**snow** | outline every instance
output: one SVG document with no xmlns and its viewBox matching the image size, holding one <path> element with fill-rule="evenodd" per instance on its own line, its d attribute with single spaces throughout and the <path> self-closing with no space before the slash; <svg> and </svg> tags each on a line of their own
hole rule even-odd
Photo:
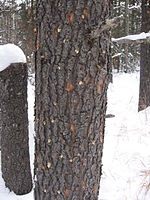
<svg viewBox="0 0 150 200">
<path fill-rule="evenodd" d="M 150 194 L 149 190 L 146 194 L 146 189 L 150 183 L 150 155 L 149 151 L 150 147 L 150 107 L 143 111 L 138 113 L 137 111 L 138 105 L 139 77 L 139 71 L 134 73 L 128 74 L 124 73 L 120 74 L 114 74 L 114 78 L 113 83 L 109 84 L 108 95 L 108 103 L 107 114 L 112 114 L 116 117 L 106 119 L 105 139 L 104 143 L 103 160 L 103 174 L 101 178 L 100 189 L 100 193 L 99 200 L 150 200 Z M 29 82 L 28 87 L 29 123 L 30 147 L 30 151 L 32 172 L 33 174 L 34 146 L 34 102 L 34 87 Z M 33 200 L 33 191 L 26 195 L 19 196 L 10 191 L 6 188 L 3 180 L 1 174 L 1 169 L 0 172 L 0 200 Z"/>
<path fill-rule="evenodd" d="M 137 4 L 133 6 L 129 6 L 129 10 L 134 10 L 132 9 L 136 10 L 141 9 L 141 4 Z"/>
<path fill-rule="evenodd" d="M 10 64 L 15 63 L 26 63 L 26 57 L 22 50 L 17 46 L 13 44 L 7 44 L 3 45 L 0 45 L 0 71 L 2 71 L 7 68 Z"/>
<path fill-rule="evenodd" d="M 114 55 L 111 57 L 114 58 L 122 55 L 122 53 L 118 53 Z"/>
<path fill-rule="evenodd" d="M 133 35 L 129 35 L 124 37 L 116 38 L 112 38 L 112 42 L 116 42 L 124 40 L 133 40 L 131 41 L 146 39 L 150 37 L 150 32 L 147 33 L 143 32 L 142 33 Z"/>
<path fill-rule="evenodd" d="M 146 196 L 146 187 L 150 182 L 150 155 L 149 151 L 150 147 L 150 107 L 143 111 L 138 113 L 139 77 L 139 73 L 136 73 L 130 74 L 115 74 L 113 84 L 109 84 L 108 97 L 108 106 L 107 113 L 115 115 L 115 118 L 107 118 L 106 123 L 104 146 L 103 157 L 103 175 L 101 179 L 100 190 L 100 196 L 99 200 L 150 200 L 150 194 L 149 190 Z"/>
<path fill-rule="evenodd" d="M 24 2 L 26 0 L 17 0 L 17 4 L 20 4 Z"/>
</svg>

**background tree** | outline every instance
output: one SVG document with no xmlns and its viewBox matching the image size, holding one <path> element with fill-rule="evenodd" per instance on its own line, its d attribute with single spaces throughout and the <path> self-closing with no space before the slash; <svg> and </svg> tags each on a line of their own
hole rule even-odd
<svg viewBox="0 0 150 200">
<path fill-rule="evenodd" d="M 114 6 L 113 13 L 113 17 L 122 16 L 122 18 L 120 18 L 120 23 L 118 27 L 112 29 L 112 37 L 117 38 L 123 37 L 129 34 L 137 34 L 141 32 L 141 2 L 139 1 L 129 0 L 123 1 L 125 0 L 113 0 Z M 113 68 L 118 70 L 119 71 L 124 71 L 128 72 L 136 70 L 139 65 L 140 53 L 140 45 L 136 43 L 129 43 L 131 44 L 123 43 L 121 44 L 113 43 L 112 53 L 113 63 Z"/>
<path fill-rule="evenodd" d="M 140 111 L 144 109 L 149 106 L 150 106 L 150 94 L 149 96 L 150 88 L 150 45 L 148 42 L 144 42 L 146 43 L 141 44 L 140 64 L 140 81 L 139 98 L 139 103 L 138 110 Z M 142 0 L 142 32 L 149 32 L 150 30 L 150 1 L 146 0 Z"/>
<path fill-rule="evenodd" d="M 128 35 L 129 35 L 129 0 L 125 0 L 125 34 Z M 128 44 L 125 44 L 125 71 L 129 70 L 128 69 L 128 59 L 129 61 L 128 56 Z"/>
<path fill-rule="evenodd" d="M 78 1 L 53 0 L 49 1 L 41 0 L 37 2 L 37 25 L 36 80 L 35 129 L 36 133 L 35 144 L 35 174 L 36 178 L 35 187 L 35 200 L 56 200 L 60 199 L 77 200 L 86 199 L 94 200 L 98 199 L 99 185 L 101 173 L 101 163 L 104 135 L 106 104 L 106 93 L 110 68 L 110 34 L 109 30 L 101 31 L 101 27 L 110 16 L 111 6 L 110 1 L 103 0 L 99 1 Z"/>
<path fill-rule="evenodd" d="M 35 41 L 35 36 L 34 32 L 35 24 L 35 0 L 27 1 L 23 1 L 23 2 L 19 4 L 16 0 L 4 0 L 0 1 L 0 44 L 13 43 L 22 48 L 24 52 L 27 57 L 28 68 L 33 74 L 34 70 L 34 60 L 33 56 Z"/>
<path fill-rule="evenodd" d="M 31 0 L 32 1 L 25 1 L 18 6 L 18 19 L 17 36 L 17 42 L 24 52 L 27 57 L 28 68 L 32 74 L 34 71 L 34 65 L 35 65 L 34 61 L 34 57 L 35 35 L 34 31 L 35 27 L 35 1 Z"/>
<path fill-rule="evenodd" d="M 2 175 L 6 186 L 17 194 L 25 194 L 31 191 L 32 187 L 32 180 L 30 166 L 29 154 L 28 135 L 28 124 L 27 101 L 27 68 L 26 64 L 20 64 L 13 64 L 11 65 L 0 73 L 0 119 L 1 123 L 0 134 L 2 136 L 1 141 L 1 155 Z"/>
<path fill-rule="evenodd" d="M 0 1 L 0 33 L 0 42 L 3 43 L 15 43 L 16 39 L 17 39 L 16 36 L 17 18 L 17 4 L 15 0 L 7 0 L 3 1 Z"/>
</svg>

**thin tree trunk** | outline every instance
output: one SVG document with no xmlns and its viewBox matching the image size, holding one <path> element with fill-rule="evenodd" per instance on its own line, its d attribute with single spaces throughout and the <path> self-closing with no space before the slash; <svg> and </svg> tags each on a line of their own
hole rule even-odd
<svg viewBox="0 0 150 200">
<path fill-rule="evenodd" d="M 129 35 L 129 0 L 125 0 L 125 34 L 128 35 Z M 128 71 L 128 44 L 125 44 L 125 71 Z"/>
<path fill-rule="evenodd" d="M 13 64 L 0 73 L 0 115 L 1 127 L 0 131 L 1 137 L 1 156 L 2 172 L 2 176 L 5 182 L 6 186 L 17 194 L 25 194 L 31 191 L 32 187 L 32 180 L 30 168 L 29 154 L 28 137 L 28 125 L 27 102 L 27 68 L 26 64 Z"/>
<path fill-rule="evenodd" d="M 104 22 L 110 15 L 110 1 L 81 1 L 77 0 L 67 1 L 64 0 L 60 1 L 56 0 L 47 2 L 43 0 L 37 2 L 37 17 L 38 21 L 37 38 L 36 67 L 36 96 L 35 115 L 36 113 L 35 126 L 36 135 L 35 142 L 35 174 L 36 178 L 35 185 L 35 200 L 97 200 L 98 198 L 102 164 L 102 153 L 104 137 L 105 118 L 106 106 L 106 92 L 108 84 L 110 65 L 110 34 L 109 30 L 103 31 L 100 36 L 92 39 L 90 35 L 92 31 L 100 28 L 99 24 Z"/>
<path fill-rule="evenodd" d="M 138 111 L 140 111 L 144 109 L 146 109 L 146 107 L 150 106 L 150 44 L 148 43 L 146 44 L 141 44 L 140 62 L 140 81 L 139 96 L 139 100 Z M 142 31 L 146 32 L 150 31 L 150 2 L 146 0 L 143 0 L 142 3 Z"/>
</svg>

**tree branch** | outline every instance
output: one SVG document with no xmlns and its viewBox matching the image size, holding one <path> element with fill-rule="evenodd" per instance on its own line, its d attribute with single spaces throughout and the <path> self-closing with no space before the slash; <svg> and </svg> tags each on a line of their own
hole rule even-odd
<svg viewBox="0 0 150 200">
<path fill-rule="evenodd" d="M 115 17 L 112 19 L 107 19 L 105 22 L 105 23 L 100 22 L 98 25 L 98 27 L 92 31 L 91 31 L 90 35 L 91 39 L 94 39 L 100 37 L 100 36 L 102 32 L 118 26 L 119 25 L 121 20 L 123 17 L 123 15 L 119 15 L 121 16 Z"/>
</svg>

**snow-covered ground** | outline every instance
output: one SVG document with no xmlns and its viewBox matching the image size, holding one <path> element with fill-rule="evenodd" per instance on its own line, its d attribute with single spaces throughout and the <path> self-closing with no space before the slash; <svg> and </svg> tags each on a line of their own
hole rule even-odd
<svg viewBox="0 0 150 200">
<path fill-rule="evenodd" d="M 99 200 L 150 200 L 150 192 L 145 193 L 150 187 L 150 107 L 139 113 L 137 111 L 138 101 L 139 79 L 139 74 L 138 72 L 130 74 L 115 74 L 114 77 L 113 84 L 109 84 L 108 97 L 108 106 L 107 113 L 115 115 L 115 118 L 107 118 L 106 123 L 105 138 L 103 158 L 103 175 L 101 179 L 101 184 L 100 195 Z M 34 94 L 34 87 L 29 84 L 28 86 L 29 118 L 30 140 L 30 145 L 31 165 L 33 171 L 33 161 L 34 157 L 33 138 L 34 132 L 33 123 L 34 119 L 33 116 Z M 6 188 L 1 175 L 1 170 L 0 172 L 0 200 L 33 200 L 33 191 L 26 195 L 18 196 L 11 192 Z"/>
<path fill-rule="evenodd" d="M 150 132 L 150 107 L 143 111 L 139 113 L 137 112 L 138 106 L 139 84 L 139 73 L 135 73 L 131 74 L 115 74 L 113 84 L 109 84 L 108 97 L 108 106 L 107 113 L 116 115 L 114 118 L 107 118 L 106 122 L 105 137 L 103 156 L 103 175 L 101 179 L 101 183 L 100 196 L 99 200 L 149 200 L 150 198 Z"/>
</svg>

